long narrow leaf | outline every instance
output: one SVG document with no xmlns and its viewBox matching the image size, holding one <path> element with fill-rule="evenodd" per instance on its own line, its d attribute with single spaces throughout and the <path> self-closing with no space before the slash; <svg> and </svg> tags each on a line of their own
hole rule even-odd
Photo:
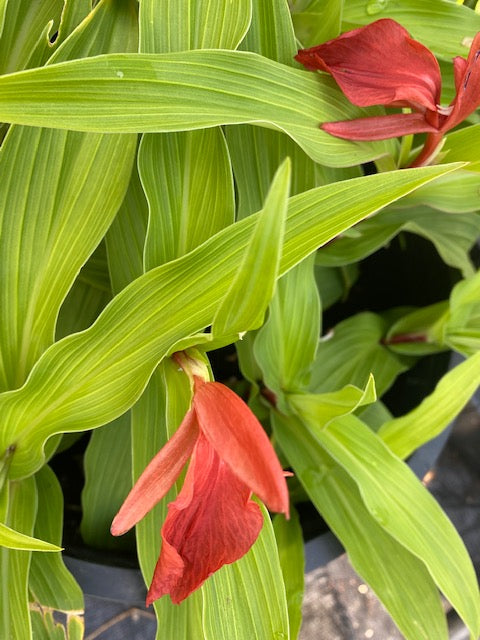
<svg viewBox="0 0 480 640">
<path fill-rule="evenodd" d="M 240 263 L 247 242 L 257 218 L 252 216 L 224 230 L 183 258 L 152 270 L 127 287 L 108 305 L 95 324 L 85 332 L 68 337 L 52 346 L 38 362 L 26 385 L 22 389 L 0 395 L 0 408 L 6 427 L 2 432 L 0 451 L 15 443 L 16 448 L 10 470 L 13 477 L 28 475 L 42 464 L 44 441 L 54 433 L 94 428 L 115 418 L 131 406 L 144 388 L 154 368 L 173 344 L 182 338 L 200 331 L 212 321 L 217 305 L 225 294 Z M 285 231 L 285 239 L 279 274 L 284 273 L 320 246 L 369 214 L 427 181 L 452 169 L 456 165 L 399 171 L 325 186 L 290 199 Z"/>
<path fill-rule="evenodd" d="M 69 62 L 0 77 L 0 120 L 11 123 L 110 133 L 181 131 L 227 124 L 251 123 L 285 131 L 315 160 L 333 166 L 348 166 L 376 158 L 387 153 L 389 146 L 387 142 L 352 143 L 326 134 L 318 127 L 323 121 L 349 119 L 360 116 L 363 112 L 346 101 L 338 88 L 326 77 L 291 68 L 250 52 L 197 50 L 168 54 L 113 54 Z"/>
</svg>

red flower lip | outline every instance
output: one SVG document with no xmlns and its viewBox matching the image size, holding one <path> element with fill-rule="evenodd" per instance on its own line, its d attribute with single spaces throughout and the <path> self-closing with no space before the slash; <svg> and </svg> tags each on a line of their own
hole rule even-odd
<svg viewBox="0 0 480 640">
<path fill-rule="evenodd" d="M 225 564 L 232 563 L 244 555 L 254 543 L 263 525 L 263 518 L 258 504 L 251 500 L 252 491 L 259 496 L 272 511 L 285 513 L 288 518 L 289 506 L 288 491 L 282 469 L 266 433 L 246 404 L 231 390 L 218 382 L 207 382 L 194 375 L 194 394 L 192 406 L 174 435 L 153 459 L 138 480 L 113 521 L 111 531 L 113 535 L 120 535 L 132 527 L 165 495 L 176 480 L 187 460 L 191 459 L 182 488 L 175 501 L 168 506 L 168 514 L 162 527 L 162 548 L 147 597 L 147 605 L 168 593 L 174 603 L 179 603 L 202 584 L 206 578 Z"/>
<path fill-rule="evenodd" d="M 321 45 L 299 51 L 296 57 L 307 69 L 325 71 L 331 74 L 350 102 L 361 107 L 380 105 L 388 107 L 410 107 L 413 112 L 326 123 L 322 124 L 322 129 L 337 137 L 354 140 L 378 140 L 416 133 L 428 133 L 425 146 L 412 166 L 426 164 L 431 158 L 445 133 L 468 117 L 480 104 L 480 33 L 475 36 L 467 59 L 458 56 L 453 60 L 456 91 L 456 97 L 448 107 L 440 107 L 441 79 L 439 65 L 432 52 L 426 47 L 412 38 L 400 24 L 390 19 L 381 19 L 366 26 L 345 33 Z"/>
</svg>

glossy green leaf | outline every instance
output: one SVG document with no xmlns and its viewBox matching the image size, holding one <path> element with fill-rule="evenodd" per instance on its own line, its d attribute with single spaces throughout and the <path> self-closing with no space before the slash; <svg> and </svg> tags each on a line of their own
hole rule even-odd
<svg viewBox="0 0 480 640">
<path fill-rule="evenodd" d="M 336 391 L 349 384 L 364 388 L 370 375 L 373 374 L 377 387 L 379 397 L 388 389 L 398 375 L 407 369 L 406 363 L 380 343 L 387 330 L 388 325 L 384 319 L 377 315 L 369 312 L 365 312 L 355 315 L 341 322 L 328 334 L 323 337 L 318 346 L 310 384 L 310 391 L 317 393 Z"/>
<path fill-rule="evenodd" d="M 340 32 L 343 9 L 344 4 L 343 0 L 293 0 L 292 5 L 292 17 L 297 37 L 303 48 L 308 48 L 325 42 L 338 36 Z"/>
<path fill-rule="evenodd" d="M 39 360 L 26 385 L 19 390 L 0 395 L 0 408 L 6 427 L 2 432 L 0 450 L 7 450 L 12 442 L 17 443 L 10 470 L 13 478 L 34 472 L 42 463 L 43 442 L 54 433 L 90 429 L 110 421 L 128 409 L 142 392 L 153 370 L 175 342 L 201 330 L 212 321 L 219 301 L 223 298 L 239 266 L 257 216 L 250 216 L 242 221 L 225 229 L 183 258 L 150 271 L 122 291 L 106 308 L 94 325 L 82 333 L 70 336 L 52 346 Z M 444 166 L 400 171 L 328 185 L 290 198 L 285 231 L 285 238 L 279 273 L 283 274 L 321 245 L 374 211 L 450 168 Z"/>
<path fill-rule="evenodd" d="M 290 640 L 297 640 L 302 618 L 302 605 L 304 589 L 304 569 L 305 565 L 304 550 L 304 544 L 302 530 L 296 509 L 291 507 L 290 512 L 290 519 L 288 520 L 281 514 L 275 515 L 273 519 L 273 527 L 277 544 L 280 563 L 285 584 L 287 603 L 289 616 Z"/>
<path fill-rule="evenodd" d="M 285 590 L 272 523 L 266 510 L 263 506 L 264 524 L 257 540 L 248 553 L 235 563 L 224 566 L 210 578 L 203 588 L 204 602 L 204 640 L 243 640 L 247 638 L 269 638 L 283 640 L 289 639 L 289 625 Z"/>
<path fill-rule="evenodd" d="M 467 403 L 480 384 L 480 351 L 455 367 L 443 376 L 432 393 L 428 396 L 414 409 L 405 415 L 385 423 L 380 429 L 378 434 L 395 454 L 402 458 L 406 457 L 420 446 L 440 433 L 460 412 Z"/>
<path fill-rule="evenodd" d="M 251 20 L 251 0 L 238 0 L 233 4 L 228 0 L 161 0 L 142 0 L 140 16 L 140 50 L 147 53 L 161 53 L 206 48 L 235 49 L 245 35 Z"/>
<path fill-rule="evenodd" d="M 66 568 L 60 553 L 50 554 L 44 554 L 34 553 L 32 557 L 29 578 L 29 585 L 30 597 L 36 607 L 53 609 L 74 615 L 83 614 L 83 593 L 73 577 Z M 35 476 L 38 494 L 38 509 L 34 532 L 38 536 L 56 545 L 61 545 L 63 530 L 63 497 L 60 485 L 54 473 L 48 466 L 44 466 Z"/>
<path fill-rule="evenodd" d="M 311 370 L 315 357 L 320 331 L 320 302 L 313 273 L 314 255 L 301 262 L 278 281 L 277 290 L 270 306 L 268 320 L 258 333 L 254 346 L 254 354 L 263 372 L 263 379 L 267 387 L 277 394 L 287 391 L 294 392 L 306 387 L 309 382 Z"/>
<path fill-rule="evenodd" d="M 82 518 L 80 530 L 84 542 L 89 546 L 102 549 L 122 549 L 131 550 L 134 546 L 133 533 L 119 538 L 114 538 L 110 533 L 111 523 L 131 485 L 131 451 L 130 428 L 130 413 L 128 412 L 111 423 L 96 431 L 92 435 L 84 456 L 85 483 L 82 493 Z"/>
<path fill-rule="evenodd" d="M 287 417 L 275 413 L 274 418 L 275 435 L 283 451 L 288 452 L 289 460 L 312 501 L 335 534 L 343 544 L 356 571 L 361 575 L 380 598 L 407 640 L 429 640 L 433 637 L 444 640 L 448 637 L 446 622 L 437 589 L 423 563 L 387 533 L 368 511 L 355 484 L 348 475 L 325 451 L 301 421 L 293 416 Z"/>
<path fill-rule="evenodd" d="M 146 270 L 182 256 L 234 221 L 234 196 L 233 181 L 227 149 L 221 128 L 215 128 L 197 131 L 143 136 L 138 157 L 140 175 L 149 206 L 149 218 L 144 261 Z"/>
<path fill-rule="evenodd" d="M 329 78 L 314 73 L 291 68 L 250 52 L 215 50 L 196 50 L 169 54 L 112 54 L 52 65 L 30 71 L 0 77 L 0 120 L 11 123 L 111 133 L 181 131 L 227 124 L 252 123 L 285 131 L 315 160 L 331 166 L 350 166 L 384 155 L 391 146 L 388 142 L 353 143 L 330 136 L 318 128 L 321 121 L 351 119 L 365 113 L 347 102 Z M 80 89 L 88 85 L 88 94 Z"/>
<path fill-rule="evenodd" d="M 463 5 L 447 0 L 436 0 L 432 2 L 428 0 L 403 0 L 399 3 L 382 0 L 347 0 L 344 7 L 342 30 L 346 30 L 369 23 L 380 18 L 391 18 L 403 25 L 411 34 L 415 38 L 434 51 L 435 54 L 443 56 L 449 59 L 459 55 L 467 57 L 470 43 L 467 38 L 473 38 L 480 29 L 480 15 Z"/>
<path fill-rule="evenodd" d="M 424 562 L 434 581 L 462 618 L 475 638 L 480 634 L 480 596 L 473 566 L 461 538 L 436 501 L 405 463 L 398 459 L 378 436 L 357 418 L 351 415 L 333 420 L 325 430 L 314 428 L 314 435 L 357 484 L 363 499 L 370 513 L 388 533 Z"/>
<path fill-rule="evenodd" d="M 291 163 L 287 158 L 279 168 L 273 180 L 262 211 L 258 218 L 247 245 L 242 260 L 230 286 L 215 315 L 212 326 L 212 333 L 216 336 L 235 333 L 241 334 L 246 331 L 256 329 L 262 324 L 267 307 L 273 295 L 277 278 L 282 246 L 290 183 Z"/>
</svg>

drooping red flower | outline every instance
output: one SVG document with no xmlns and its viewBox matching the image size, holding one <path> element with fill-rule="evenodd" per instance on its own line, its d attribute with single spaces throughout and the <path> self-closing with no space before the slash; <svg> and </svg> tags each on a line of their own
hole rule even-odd
<svg viewBox="0 0 480 640">
<path fill-rule="evenodd" d="M 112 524 L 111 531 L 113 535 L 120 535 L 130 529 L 160 500 L 164 497 L 177 478 L 189 457 L 190 461 L 183 486 L 175 501 L 168 505 L 168 513 L 161 530 L 162 547 L 147 597 L 147 605 L 168 593 L 174 603 L 179 603 L 200 586 L 214 571 L 241 558 L 254 543 L 263 525 L 263 518 L 259 506 L 251 499 L 252 491 L 273 511 L 288 514 L 289 507 L 288 492 L 283 471 L 273 448 L 263 428 L 249 408 L 233 391 L 218 382 L 207 382 L 194 375 L 194 394 L 191 407 L 174 435 L 151 461 L 127 497 Z"/>
<path fill-rule="evenodd" d="M 381 19 L 366 26 L 345 33 L 321 45 L 299 51 L 296 57 L 307 69 L 325 71 L 331 74 L 350 102 L 361 107 L 380 105 L 388 107 L 410 107 L 413 113 L 400 113 L 342 121 L 323 123 L 321 128 L 337 137 L 354 140 L 378 140 L 415 133 L 428 133 L 424 147 L 412 166 L 427 164 L 440 144 L 444 134 L 468 117 L 480 104 L 480 33 L 476 35 L 471 46 L 468 59 L 458 56 L 453 61 L 456 92 L 455 98 L 448 107 L 440 107 L 441 75 L 437 60 L 429 49 L 409 36 L 408 32 L 393 19 Z"/>
</svg>

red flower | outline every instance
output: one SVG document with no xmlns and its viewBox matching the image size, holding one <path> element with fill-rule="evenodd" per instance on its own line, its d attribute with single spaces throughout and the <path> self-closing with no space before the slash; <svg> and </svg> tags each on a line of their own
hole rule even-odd
<svg viewBox="0 0 480 640">
<path fill-rule="evenodd" d="M 344 34 L 324 44 L 298 52 L 296 59 L 308 69 L 326 71 L 332 75 L 346 96 L 353 104 L 363 107 L 378 105 L 390 107 L 410 107 L 413 113 L 401 113 L 343 121 L 324 123 L 321 128 L 337 137 L 354 140 L 379 140 L 397 136 L 424 132 L 428 134 L 424 147 L 412 166 L 427 164 L 440 143 L 444 134 L 461 122 L 480 105 L 480 33 L 475 36 L 467 60 L 458 56 L 453 60 L 456 91 L 456 97 L 448 107 L 440 107 L 441 77 L 438 63 L 430 50 L 410 37 L 408 33 L 400 24 L 390 19 L 382 19 Z"/>
<path fill-rule="evenodd" d="M 231 390 L 218 382 L 207 382 L 194 375 L 194 393 L 192 405 L 175 434 L 151 461 L 131 491 L 112 523 L 111 531 L 113 535 L 121 535 L 137 523 L 167 492 L 179 475 L 187 460 L 191 458 L 183 486 L 175 501 L 168 505 L 168 513 L 162 528 L 162 548 L 147 597 L 147 605 L 168 593 L 174 603 L 179 603 L 202 584 L 207 577 L 224 565 L 236 561 L 248 551 L 255 541 L 263 525 L 263 519 L 259 506 L 250 499 L 253 492 L 266 503 L 272 511 L 288 513 L 288 492 L 283 471 L 267 436 L 261 425 L 245 403 Z"/>
</svg>

